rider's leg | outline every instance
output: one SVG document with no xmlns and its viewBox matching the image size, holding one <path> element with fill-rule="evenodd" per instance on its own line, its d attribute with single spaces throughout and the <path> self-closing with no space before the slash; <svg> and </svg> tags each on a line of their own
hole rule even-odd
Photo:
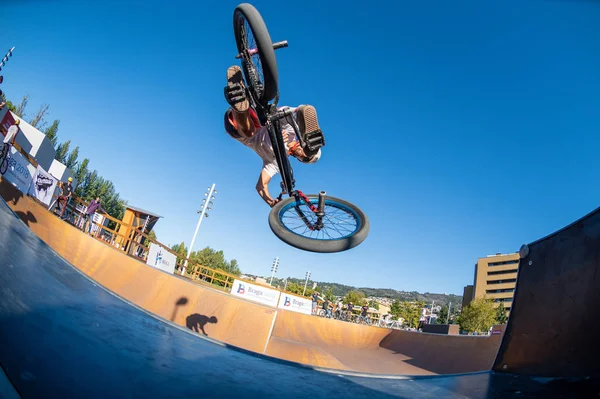
<svg viewBox="0 0 600 399">
<path fill-rule="evenodd" d="M 248 99 L 246 97 L 243 77 L 241 69 L 239 66 L 232 66 L 227 69 L 227 86 L 225 95 L 228 102 L 231 106 L 234 121 L 238 131 L 245 136 L 249 136 L 253 134 L 255 129 L 255 125 L 250 114 L 250 108 Z"/>
</svg>

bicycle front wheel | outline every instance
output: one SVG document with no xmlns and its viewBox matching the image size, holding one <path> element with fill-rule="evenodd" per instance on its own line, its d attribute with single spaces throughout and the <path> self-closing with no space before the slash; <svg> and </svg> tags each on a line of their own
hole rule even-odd
<svg viewBox="0 0 600 399">
<path fill-rule="evenodd" d="M 256 8 L 250 4 L 246 3 L 237 6 L 234 12 L 234 31 L 238 53 L 248 55 L 248 57 L 242 57 L 243 60 L 242 65 L 245 76 L 251 90 L 258 101 L 265 104 L 275 98 L 278 92 L 278 71 L 276 59 L 271 38 L 267 28 L 262 17 Z"/>
<path fill-rule="evenodd" d="M 335 197 L 325 196 L 324 207 L 325 215 L 322 219 L 323 226 L 318 229 L 312 229 L 308 226 L 314 226 L 317 222 L 317 216 L 306 203 L 297 201 L 293 196 L 280 202 L 273 207 L 269 215 L 269 224 L 273 232 L 279 239 L 296 248 L 312 252 L 327 253 L 342 252 L 355 247 L 365 240 L 369 231 L 369 220 L 362 210 L 356 206 L 344 200 Z M 319 194 L 310 194 L 306 196 L 311 204 L 318 206 Z"/>
</svg>

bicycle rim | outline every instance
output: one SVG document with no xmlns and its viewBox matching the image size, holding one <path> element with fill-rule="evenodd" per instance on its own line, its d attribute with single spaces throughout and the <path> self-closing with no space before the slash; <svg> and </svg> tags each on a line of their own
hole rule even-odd
<svg viewBox="0 0 600 399">
<path fill-rule="evenodd" d="M 332 200 L 327 199 L 325 202 L 325 216 L 323 220 L 324 225 L 322 229 L 318 230 L 310 230 L 297 211 L 301 211 L 311 224 L 317 223 L 317 216 L 309 207 L 305 202 L 292 202 L 283 207 L 279 213 L 279 218 L 282 225 L 290 232 L 303 237 L 315 240 L 336 240 L 348 238 L 354 235 L 360 227 L 361 223 L 359 215 L 351 208 Z M 313 205 L 318 206 L 318 198 L 309 199 Z"/>
</svg>

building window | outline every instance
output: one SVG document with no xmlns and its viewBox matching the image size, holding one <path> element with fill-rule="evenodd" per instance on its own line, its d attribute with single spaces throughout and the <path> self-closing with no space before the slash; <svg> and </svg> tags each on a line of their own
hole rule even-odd
<svg viewBox="0 0 600 399">
<path fill-rule="evenodd" d="M 519 262 L 519 260 L 508 260 L 510 261 L 496 262 L 492 262 L 488 263 L 488 266 L 492 267 L 495 266 L 509 265 L 514 264 L 518 264 Z"/>
<path fill-rule="evenodd" d="M 488 294 L 503 293 L 510 293 L 514 292 L 514 288 L 509 288 L 511 289 L 502 289 L 490 290 L 486 290 L 487 295 Z"/>
<path fill-rule="evenodd" d="M 517 269 L 510 269 L 512 270 L 494 271 L 491 272 L 489 270 L 487 273 L 488 276 L 505 274 L 514 273 L 515 273 L 519 270 Z"/>
<path fill-rule="evenodd" d="M 487 284 L 491 285 L 492 284 L 499 284 L 510 283 L 514 283 L 516 282 L 516 278 L 511 278 L 513 279 L 497 280 L 489 280 L 488 279 Z"/>
</svg>

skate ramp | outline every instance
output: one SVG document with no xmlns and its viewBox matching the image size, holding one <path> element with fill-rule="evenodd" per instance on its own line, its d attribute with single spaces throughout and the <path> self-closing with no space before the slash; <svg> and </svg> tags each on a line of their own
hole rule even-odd
<svg viewBox="0 0 600 399">
<path fill-rule="evenodd" d="M 597 358 L 600 353 L 600 323 L 598 319 L 600 304 L 600 207 L 594 211 L 553 234 L 522 247 L 516 289 L 509 322 L 499 354 L 494 365 L 495 370 L 521 374 L 550 377 L 600 376 L 600 363 Z"/>
<path fill-rule="evenodd" d="M 412 332 L 361 325 L 279 310 L 266 354 L 288 360 L 312 364 L 321 367 L 369 373 L 407 375 L 426 375 L 467 373 L 490 370 L 498 350 L 502 335 L 497 333 L 490 336 L 455 336 Z"/>
<path fill-rule="evenodd" d="M 485 369 L 485 363 L 493 364 L 494 372 L 509 372 L 551 377 L 572 376 L 598 376 L 598 366 L 594 359 L 598 348 L 595 339 L 599 332 L 592 311 L 600 305 L 598 294 L 598 250 L 600 243 L 598 232 L 598 210 L 560 231 L 529 245 L 529 253 L 521 264 L 514 301 L 505 339 L 500 346 L 496 359 L 487 357 L 498 337 L 454 337 L 391 331 L 284 312 L 238 299 L 229 295 L 156 270 L 111 248 L 61 221 L 31 199 L 21 195 L 8 184 L 0 183 L 0 192 L 23 222 L 46 244 L 89 277 L 125 299 L 156 316 L 186 328 L 191 321 L 198 325 L 214 316 L 219 321 L 203 325 L 208 337 L 258 353 L 265 353 L 284 359 L 303 362 L 311 366 L 351 371 L 380 370 L 380 365 L 387 364 L 385 374 L 393 373 L 404 367 L 417 375 L 426 375 L 457 372 L 459 366 L 469 370 Z M 14 248 L 19 248 L 19 242 L 11 241 Z M 301 326 L 315 323 L 309 330 Z M 356 345 L 348 349 L 351 341 Z M 42 290 L 38 297 L 45 297 Z M 54 258 L 60 258 L 50 250 Z"/>
<path fill-rule="evenodd" d="M 4 202 L 0 200 L 0 398 L 182 398 L 199 397 L 222 398 L 345 398 L 370 399 L 415 398 L 475 399 L 512 397 L 517 391 L 520 397 L 559 398 L 568 394 L 577 397 L 593 397 L 597 392 L 597 381 L 588 380 L 568 381 L 547 381 L 491 372 L 439 378 L 412 378 L 344 373 L 319 372 L 299 364 L 274 359 L 217 343 L 166 320 L 157 317 L 103 288 L 60 257 L 10 212 Z"/>
</svg>

